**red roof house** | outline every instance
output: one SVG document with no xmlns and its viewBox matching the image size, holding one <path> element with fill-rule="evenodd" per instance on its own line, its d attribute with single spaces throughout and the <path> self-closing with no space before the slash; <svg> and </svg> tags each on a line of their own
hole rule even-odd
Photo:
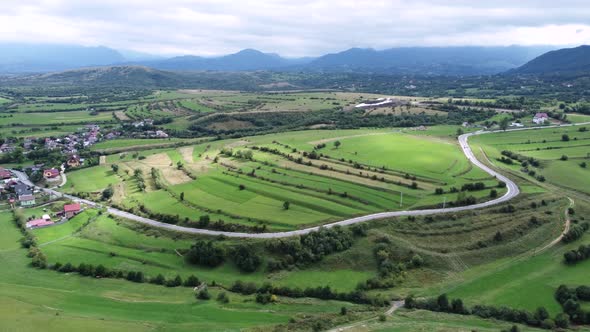
<svg viewBox="0 0 590 332">
<path fill-rule="evenodd" d="M 54 168 L 50 169 L 48 169 L 44 170 L 43 175 L 46 179 L 52 179 L 58 177 L 60 174 L 59 170 Z"/>
<path fill-rule="evenodd" d="M 12 176 L 11 172 L 1 167 L 0 168 L 0 179 L 8 179 L 12 178 Z"/>
<path fill-rule="evenodd" d="M 43 227 L 44 226 L 53 225 L 53 222 L 42 219 L 37 219 L 29 221 L 26 223 L 26 227 L 29 228 Z"/>
<path fill-rule="evenodd" d="M 81 207 L 80 204 L 68 204 L 64 205 L 64 214 L 66 218 L 71 218 L 81 211 Z"/>
</svg>

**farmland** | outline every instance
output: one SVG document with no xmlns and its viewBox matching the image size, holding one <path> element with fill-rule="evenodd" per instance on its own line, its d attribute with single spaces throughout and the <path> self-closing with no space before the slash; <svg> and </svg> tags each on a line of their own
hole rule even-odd
<svg viewBox="0 0 590 332">
<path fill-rule="evenodd" d="M 237 238 L 180 233 L 117 217 L 111 207 L 161 222 L 185 227 L 243 233 L 261 233 L 293 231 L 379 212 L 438 208 L 474 204 L 502 196 L 507 189 L 496 179 L 470 163 L 457 143 L 458 134 L 496 127 L 504 118 L 530 125 L 533 111 L 497 113 L 493 110 L 503 108 L 504 97 L 451 100 L 445 97 L 396 96 L 397 105 L 357 110 L 355 104 L 389 95 L 357 92 L 314 91 L 262 93 L 218 90 L 82 91 L 70 96 L 37 96 L 24 89 L 25 97 L 11 96 L 0 108 L 0 132 L 13 145 L 24 150 L 25 137 L 60 139 L 70 133 L 87 132 L 96 123 L 100 128 L 99 140 L 87 147 L 74 146 L 87 162 L 82 168 L 67 167 L 65 184 L 57 190 L 99 203 L 59 225 L 25 231 L 34 248 L 28 251 L 7 204 L 0 217 L 0 261 L 12 269 L 0 272 L 0 296 L 0 314 L 8 329 L 87 330 L 166 331 L 200 330 L 309 331 L 351 326 L 370 331 L 496 331 L 512 327 L 511 322 L 433 311 L 401 309 L 381 319 L 391 302 L 412 295 L 425 300 L 447 293 L 450 300 L 460 298 L 469 309 L 479 304 L 533 312 L 542 305 L 553 319 L 564 310 L 553 295 L 561 283 L 573 287 L 587 284 L 588 260 L 571 266 L 561 263 L 564 253 L 590 241 L 588 233 L 568 245 L 558 241 L 569 217 L 573 225 L 583 224 L 588 212 L 587 142 L 590 136 L 581 126 L 475 135 L 469 141 L 477 158 L 519 184 L 520 195 L 506 203 L 475 210 L 430 215 L 387 218 L 280 239 Z M 59 213 L 69 200 L 64 198 L 46 205 L 15 209 L 26 219 Z M 559 103 L 521 100 L 521 104 L 553 112 Z M 22 155 L 56 154 L 37 139 L 36 146 Z M 585 122 L 587 115 L 569 113 L 566 120 L 557 113 L 551 121 Z M 4 165 L 14 167 L 47 162 L 42 157 Z M 198 299 L 200 292 L 195 286 L 206 287 L 211 300 Z M 39 251 L 47 265 L 35 269 Z M 63 161 L 51 159 L 44 167 L 58 167 Z M 519 325 L 520 331 L 539 331 L 535 327 Z M 166 132 L 169 138 L 156 138 L 156 131 Z M 196 277 L 199 283 L 185 283 Z"/>
<path fill-rule="evenodd" d="M 264 225 L 269 229 L 293 229 L 306 225 L 323 223 L 357 215 L 388 210 L 404 209 L 441 204 L 443 200 L 454 201 L 462 194 L 458 191 L 452 192 L 451 188 L 459 188 L 466 183 L 481 182 L 488 188 L 494 188 L 498 182 L 482 171 L 471 166 L 451 138 L 414 135 L 412 131 L 375 130 L 309 131 L 251 137 L 235 140 L 208 142 L 197 145 L 143 153 L 129 159 L 130 152 L 106 158 L 106 164 L 69 173 L 64 192 L 93 193 L 114 185 L 114 203 L 129 209 L 137 209 L 140 195 L 145 210 L 155 213 L 170 213 L 170 205 L 183 205 L 176 214 L 194 220 L 197 215 L 214 214 L 225 220 L 248 226 Z M 142 181 L 146 183 L 145 190 L 138 189 L 135 169 L 140 169 Z M 484 200 L 490 191 L 479 190 L 472 193 L 474 197 Z M 117 141 L 123 146 L 145 143 L 142 141 Z M 449 192 L 445 195 L 434 195 L 435 187 Z M 109 168 L 116 164 L 119 170 L 116 174 Z M 284 208 L 284 202 L 289 202 L 289 209 Z M 96 145 L 103 148 L 114 145 Z M 159 202 L 149 197 L 159 197 Z"/>
<path fill-rule="evenodd" d="M 506 165 L 494 159 L 501 158 L 501 151 L 511 151 L 524 156 L 538 159 L 541 164 L 537 167 L 528 167 L 554 184 L 589 194 L 590 182 L 589 169 L 581 166 L 589 161 L 590 148 L 587 143 L 590 138 L 590 132 L 584 130 L 584 126 L 573 127 L 537 130 L 522 132 L 510 132 L 502 134 L 484 135 L 473 139 L 473 143 L 479 145 L 496 165 L 518 171 L 523 167 L 517 163 Z"/>
</svg>

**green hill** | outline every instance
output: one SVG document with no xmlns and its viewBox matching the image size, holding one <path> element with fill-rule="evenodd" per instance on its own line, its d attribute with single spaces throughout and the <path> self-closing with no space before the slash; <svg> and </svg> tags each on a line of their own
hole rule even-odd
<svg viewBox="0 0 590 332">
<path fill-rule="evenodd" d="M 516 74 L 552 75 L 573 76 L 584 75 L 590 73 L 590 46 L 585 45 L 574 48 L 562 49 L 548 52 L 536 58 L 522 66 L 509 73 Z"/>
</svg>

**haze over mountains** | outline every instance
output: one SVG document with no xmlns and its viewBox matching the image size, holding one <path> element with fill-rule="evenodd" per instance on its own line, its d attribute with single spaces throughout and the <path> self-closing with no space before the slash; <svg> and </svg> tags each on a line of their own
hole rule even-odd
<svg viewBox="0 0 590 332">
<path fill-rule="evenodd" d="M 529 61 L 556 48 L 547 46 L 469 47 L 405 47 L 380 50 L 355 48 L 314 58 L 286 58 L 276 54 L 247 49 L 237 53 L 218 57 L 184 56 L 165 58 L 128 51 L 121 52 L 105 47 L 89 47 L 65 45 L 46 45 L 0 44 L 0 73 L 15 73 L 53 72 L 87 67 L 121 65 L 139 65 L 162 70 L 181 71 L 241 71 L 274 70 L 352 72 L 372 72 L 400 74 L 449 75 L 476 75 L 500 73 L 523 65 Z"/>
</svg>

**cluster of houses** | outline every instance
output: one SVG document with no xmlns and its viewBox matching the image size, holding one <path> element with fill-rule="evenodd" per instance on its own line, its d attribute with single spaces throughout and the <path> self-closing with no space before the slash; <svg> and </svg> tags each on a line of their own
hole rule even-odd
<svg viewBox="0 0 590 332">
<path fill-rule="evenodd" d="M 22 144 L 25 153 L 40 148 L 41 145 L 43 149 L 52 150 L 58 150 L 67 155 L 76 155 L 80 150 L 91 146 L 103 139 L 110 140 L 121 136 L 121 131 L 112 130 L 105 134 L 102 134 L 100 126 L 93 124 L 82 127 L 75 133 L 60 137 L 50 137 L 39 140 L 38 138 L 32 137 L 25 138 Z M 16 150 L 19 146 L 18 140 L 12 139 L 14 140 L 8 140 L 0 146 L 0 153 L 10 153 Z"/>
<path fill-rule="evenodd" d="M 8 201 L 13 207 L 17 204 L 23 207 L 27 207 L 32 206 L 36 204 L 36 200 L 35 193 L 34 189 L 21 182 L 8 170 L 0 167 L 0 192 L 8 198 Z"/>
<path fill-rule="evenodd" d="M 99 142 L 102 136 L 100 132 L 100 126 L 96 125 L 87 125 L 80 132 L 57 138 L 46 138 L 45 141 L 44 147 L 49 150 L 53 150 L 60 149 L 65 154 L 75 155 L 79 149 L 87 148 Z M 112 139 L 120 136 L 120 132 L 112 131 L 103 136 L 106 139 Z"/>
<path fill-rule="evenodd" d="M 56 213 L 55 216 L 59 221 L 66 221 L 72 218 L 83 210 L 80 204 L 74 203 L 72 204 L 65 204 L 62 210 Z M 38 228 L 43 227 L 50 226 L 54 224 L 54 222 L 49 214 L 45 214 L 40 218 L 32 218 L 26 222 L 26 228 Z"/>
</svg>

